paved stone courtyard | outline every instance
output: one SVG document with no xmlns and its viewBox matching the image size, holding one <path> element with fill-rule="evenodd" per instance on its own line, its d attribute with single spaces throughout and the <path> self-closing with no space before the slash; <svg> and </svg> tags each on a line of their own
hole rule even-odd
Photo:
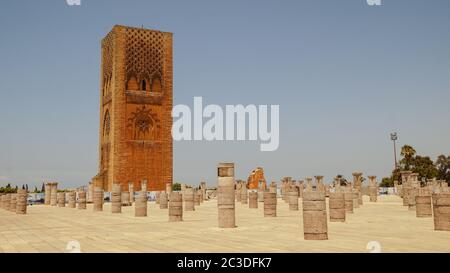
<svg viewBox="0 0 450 273">
<path fill-rule="evenodd" d="M 450 252 L 450 232 L 433 230 L 433 218 L 416 218 L 415 213 L 402 206 L 402 199 L 397 196 L 379 196 L 377 204 L 369 202 L 368 196 L 364 196 L 364 205 L 356 210 L 354 214 L 347 214 L 347 219 L 345 223 L 328 222 L 328 241 L 307 241 L 303 239 L 302 211 L 301 206 L 299 211 L 289 211 L 288 204 L 278 198 L 277 218 L 264 218 L 261 201 L 258 209 L 249 209 L 247 205 L 236 203 L 236 222 L 239 227 L 232 229 L 217 229 L 217 200 L 206 201 L 193 212 L 183 212 L 184 222 L 168 222 L 168 210 L 162 210 L 153 202 L 148 202 L 148 217 L 138 218 L 134 216 L 134 207 L 122 207 L 122 214 L 111 214 L 110 203 L 106 203 L 103 212 L 93 212 L 91 204 L 84 210 L 37 205 L 28 207 L 28 215 L 17 215 L 0 209 L 0 252 L 67 252 L 68 242 L 79 241 L 81 252 L 371 252 L 366 247 L 369 242 L 376 241 L 380 243 L 382 252 Z"/>
</svg>

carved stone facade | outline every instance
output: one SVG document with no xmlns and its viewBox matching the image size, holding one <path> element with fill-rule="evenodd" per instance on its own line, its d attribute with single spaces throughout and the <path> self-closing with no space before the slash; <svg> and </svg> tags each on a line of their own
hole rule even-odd
<svg viewBox="0 0 450 273">
<path fill-rule="evenodd" d="M 114 26 L 112 30 L 102 41 L 102 54 L 100 100 L 99 165 L 99 172 L 93 179 L 95 186 L 101 186 L 106 191 L 111 192 L 113 181 L 121 184 L 122 191 L 128 191 L 128 183 L 132 182 L 136 191 L 141 189 L 140 183 L 144 180 L 148 181 L 147 187 L 148 191 L 161 191 L 166 189 L 166 184 L 172 184 L 172 138 L 171 134 L 172 120 L 171 114 L 173 103 L 172 83 L 173 79 L 172 54 L 172 34 L 160 31 L 120 26 Z"/>
</svg>

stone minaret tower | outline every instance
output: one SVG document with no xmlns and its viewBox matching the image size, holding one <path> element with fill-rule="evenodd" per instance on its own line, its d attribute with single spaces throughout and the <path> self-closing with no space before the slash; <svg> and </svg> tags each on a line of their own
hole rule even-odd
<svg viewBox="0 0 450 273">
<path fill-rule="evenodd" d="M 102 41 L 100 102 L 99 157 L 99 172 L 93 179 L 94 184 L 102 186 L 105 191 L 111 191 L 113 182 L 121 184 L 122 191 L 128 191 L 129 182 L 133 183 L 136 190 L 140 190 L 140 183 L 146 179 L 148 191 L 159 190 L 165 190 L 167 184 L 172 184 L 172 138 L 171 134 L 173 97 L 172 85 L 173 79 L 172 54 L 172 33 L 146 29 L 121 26 L 114 26 L 112 30 Z"/>
</svg>

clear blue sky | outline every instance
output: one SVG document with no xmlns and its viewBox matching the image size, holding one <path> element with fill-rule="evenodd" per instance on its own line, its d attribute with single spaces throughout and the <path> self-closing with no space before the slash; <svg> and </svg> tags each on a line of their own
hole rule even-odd
<svg viewBox="0 0 450 273">
<path fill-rule="evenodd" d="M 397 130 L 400 144 L 412 144 L 419 153 L 435 157 L 440 153 L 450 154 L 450 0 L 384 0 L 381 7 L 369 7 L 364 0 L 253 1 L 249 0 L 215 1 L 82 0 L 81 7 L 67 6 L 65 0 L 30 1 L 8 0 L 0 3 L 0 184 L 10 183 L 40 185 L 43 179 L 58 180 L 65 188 L 87 183 L 97 172 L 98 147 L 100 40 L 116 24 L 153 28 L 174 33 L 174 103 L 193 105 L 193 96 L 202 96 L 206 104 L 280 104 L 280 148 L 275 152 L 259 152 L 259 142 L 175 142 L 174 147 L 174 180 L 195 184 L 205 178 L 210 186 L 216 184 L 216 163 L 226 161 L 236 162 L 237 178 L 246 179 L 251 170 L 258 166 L 264 167 L 267 180 L 277 180 L 284 175 L 298 178 L 322 174 L 329 181 L 338 173 L 349 177 L 352 171 L 358 170 L 371 175 L 388 176 L 393 166 L 393 153 L 389 133 Z"/>
</svg>

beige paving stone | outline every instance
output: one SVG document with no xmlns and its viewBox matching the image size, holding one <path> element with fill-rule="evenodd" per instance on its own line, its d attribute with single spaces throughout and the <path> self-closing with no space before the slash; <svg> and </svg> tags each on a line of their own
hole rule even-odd
<svg viewBox="0 0 450 273">
<path fill-rule="evenodd" d="M 378 202 L 367 202 L 352 214 L 347 214 L 346 223 L 328 222 L 328 241 L 307 241 L 303 239 L 302 205 L 299 201 L 299 211 L 289 211 L 289 204 L 278 200 L 276 218 L 264 217 L 263 206 L 250 210 L 247 205 L 236 203 L 236 229 L 222 229 L 217 227 L 217 200 L 206 201 L 194 211 L 183 214 L 183 222 L 169 222 L 168 210 L 159 209 L 159 204 L 148 202 L 148 217 L 134 217 L 134 206 L 122 207 L 122 214 L 111 214 L 110 203 L 105 203 L 104 212 L 92 212 L 92 204 L 88 204 L 87 210 L 78 210 L 41 205 L 29 206 L 26 215 L 18 215 L 0 209 L 0 252 L 8 253 L 13 252 L 66 252 L 69 241 L 79 241 L 82 252 L 211 252 L 369 252 L 366 245 L 373 240 L 381 243 L 381 252 L 450 252 L 450 232 L 434 230 L 432 218 L 417 218 L 414 212 L 403 206 L 401 198 L 397 196 L 379 196 Z M 364 196 L 365 201 L 369 200 L 369 196 Z"/>
</svg>

